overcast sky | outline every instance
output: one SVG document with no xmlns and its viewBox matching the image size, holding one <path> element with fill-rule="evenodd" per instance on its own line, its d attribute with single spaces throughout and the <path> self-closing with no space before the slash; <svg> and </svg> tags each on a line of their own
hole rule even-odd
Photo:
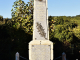
<svg viewBox="0 0 80 60">
<path fill-rule="evenodd" d="M 51 16 L 49 15 L 54 16 L 73 16 L 80 15 L 80 0 L 48 0 L 48 16 Z M 4 17 L 2 18 L 11 18 L 11 10 L 13 7 L 11 6 L 15 4 L 13 3 L 17 0 L 0 0 L 0 15 Z M 21 0 L 23 1 L 27 4 L 29 3 L 26 3 L 30 1 L 29 0 Z"/>
</svg>

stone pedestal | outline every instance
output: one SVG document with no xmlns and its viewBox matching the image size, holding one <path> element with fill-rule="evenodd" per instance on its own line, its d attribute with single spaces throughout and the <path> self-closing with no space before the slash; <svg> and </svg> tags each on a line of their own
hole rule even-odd
<svg viewBox="0 0 80 60">
<path fill-rule="evenodd" d="M 29 44 L 29 60 L 53 60 L 53 43 L 51 41 L 47 40 L 32 40 Z"/>
</svg>

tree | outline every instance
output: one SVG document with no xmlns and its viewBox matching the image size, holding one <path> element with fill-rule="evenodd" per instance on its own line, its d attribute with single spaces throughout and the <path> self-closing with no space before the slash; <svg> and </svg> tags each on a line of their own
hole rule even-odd
<svg viewBox="0 0 80 60">
<path fill-rule="evenodd" d="M 73 25 L 75 24 L 68 20 L 68 18 L 60 16 L 60 17 L 54 17 L 53 19 L 51 19 L 51 21 L 49 22 L 49 26 L 50 26 L 50 34 L 51 34 L 50 36 L 50 38 L 56 38 L 59 39 L 59 41 L 63 42 L 64 44 L 66 40 L 69 43 L 73 40 L 73 31 L 72 31 Z M 54 36 L 54 37 L 51 37 Z M 71 28 L 69 29 L 69 28 Z M 66 21 L 67 20 L 67 21 Z M 52 34 L 53 34 L 53 35 Z M 51 35 L 52 35 L 52 36 Z"/>
<path fill-rule="evenodd" d="M 12 7 L 12 11 L 11 9 L 12 13 L 12 17 L 13 27 L 18 28 L 16 29 L 21 28 L 27 33 L 32 33 L 33 32 L 32 28 L 33 28 L 32 24 L 33 26 L 33 4 L 32 6 L 33 2 L 33 1 L 30 0 L 30 2 L 28 2 L 28 4 L 25 4 L 24 1 L 20 0 L 13 3 L 15 4 L 12 6 L 15 8 L 14 11 Z M 29 6 L 27 5 L 29 4 Z"/>
<path fill-rule="evenodd" d="M 51 14 L 48 18 L 48 19 L 50 22 L 52 18 Z"/>
<path fill-rule="evenodd" d="M 3 21 L 3 16 L 0 15 L 0 21 Z"/>
<path fill-rule="evenodd" d="M 73 29 L 74 34 L 79 40 L 80 38 L 80 26 L 78 26 L 78 27 Z"/>
</svg>

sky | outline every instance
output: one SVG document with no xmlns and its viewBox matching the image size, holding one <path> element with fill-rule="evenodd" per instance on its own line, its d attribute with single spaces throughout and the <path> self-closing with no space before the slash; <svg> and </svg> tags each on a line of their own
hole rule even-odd
<svg viewBox="0 0 80 60">
<path fill-rule="evenodd" d="M 80 15 L 80 0 L 47 0 L 48 8 L 48 16 L 51 16 L 49 15 L 54 16 L 73 16 Z M 17 0 L 0 0 L 0 15 L 4 17 L 2 18 L 12 18 L 11 14 L 11 10 L 13 7 L 11 6 L 15 4 L 13 3 Z M 23 1 L 27 4 L 29 3 L 26 3 L 31 1 L 28 0 L 21 0 Z"/>
</svg>

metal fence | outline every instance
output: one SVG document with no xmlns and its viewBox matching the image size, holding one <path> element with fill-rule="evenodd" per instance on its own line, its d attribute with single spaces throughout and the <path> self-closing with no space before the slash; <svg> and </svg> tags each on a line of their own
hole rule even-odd
<svg viewBox="0 0 80 60">
<path fill-rule="evenodd" d="M 28 60 L 28 59 L 21 56 L 20 56 L 18 52 L 17 52 L 15 56 L 15 60 L 19 60 L 20 57 L 26 60 Z"/>
<path fill-rule="evenodd" d="M 62 57 L 62 60 L 66 60 L 66 55 L 63 51 L 62 56 L 56 57 L 58 58 L 52 59 L 54 60 L 58 59 Z"/>
<path fill-rule="evenodd" d="M 19 60 L 20 57 L 26 60 L 30 60 L 19 55 L 18 51 L 15 56 L 15 60 Z M 58 59 L 62 57 L 62 60 L 66 60 L 66 55 L 63 51 L 62 56 L 56 57 L 58 58 L 52 59 L 54 60 Z M 78 60 L 77 58 L 76 60 Z"/>
</svg>

